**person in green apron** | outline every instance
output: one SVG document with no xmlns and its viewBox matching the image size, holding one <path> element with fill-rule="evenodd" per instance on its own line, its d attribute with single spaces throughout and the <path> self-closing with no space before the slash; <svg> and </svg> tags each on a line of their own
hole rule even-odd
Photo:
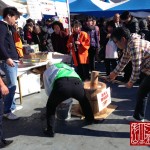
<svg viewBox="0 0 150 150">
<path fill-rule="evenodd" d="M 85 93 L 82 81 L 79 76 L 71 67 L 66 64 L 62 63 L 57 63 L 55 64 L 51 64 L 46 70 L 43 75 L 44 85 L 46 93 L 49 96 L 48 99 L 46 106 L 46 111 L 47 127 L 44 131 L 44 133 L 50 137 L 54 137 L 55 119 L 55 115 L 56 107 L 62 102 L 70 98 L 74 98 L 74 99 L 78 100 L 84 114 L 85 118 L 86 121 L 90 124 L 94 123 L 95 122 L 94 117 L 92 111 L 92 109 L 88 100 Z"/>
</svg>

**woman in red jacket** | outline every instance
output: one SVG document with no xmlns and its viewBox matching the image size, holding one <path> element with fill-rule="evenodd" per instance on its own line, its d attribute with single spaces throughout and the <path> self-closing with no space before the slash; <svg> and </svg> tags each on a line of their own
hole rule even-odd
<svg viewBox="0 0 150 150">
<path fill-rule="evenodd" d="M 68 51 L 72 54 L 74 65 L 75 66 L 77 70 L 76 70 L 79 75 L 83 81 L 88 80 L 89 80 L 89 61 L 88 50 L 90 46 L 90 38 L 88 34 L 86 32 L 82 31 L 81 30 L 82 26 L 80 22 L 76 21 L 73 26 L 73 32 L 71 36 L 69 38 L 67 43 Z"/>
</svg>

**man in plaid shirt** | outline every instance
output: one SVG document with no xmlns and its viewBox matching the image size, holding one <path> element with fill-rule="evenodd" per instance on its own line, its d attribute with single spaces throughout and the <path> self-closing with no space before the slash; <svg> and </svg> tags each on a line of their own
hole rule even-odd
<svg viewBox="0 0 150 150">
<path fill-rule="evenodd" d="M 137 101 L 133 116 L 128 116 L 126 119 L 129 121 L 144 121 L 145 114 L 147 102 L 147 98 L 149 93 L 150 93 L 150 42 L 149 42 L 145 40 L 141 39 L 140 35 L 136 34 L 137 33 L 130 34 L 130 32 L 127 28 L 121 27 L 117 28 L 116 28 L 112 34 L 112 38 L 115 43 L 116 43 L 117 47 L 123 50 L 123 56 L 120 61 L 116 68 L 114 70 L 109 76 L 110 80 L 114 80 L 117 76 L 124 68 L 128 63 L 131 59 L 132 63 L 132 73 L 130 78 L 126 85 L 127 88 L 131 88 L 135 82 L 139 79 L 139 75 L 142 74 L 141 82 L 138 90 L 137 97 Z"/>
</svg>

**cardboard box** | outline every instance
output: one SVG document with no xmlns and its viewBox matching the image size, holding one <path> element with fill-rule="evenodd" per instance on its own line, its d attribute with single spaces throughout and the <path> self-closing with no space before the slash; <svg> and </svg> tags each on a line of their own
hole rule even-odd
<svg viewBox="0 0 150 150">
<path fill-rule="evenodd" d="M 22 96 L 25 96 L 30 94 L 39 92 L 41 91 L 40 78 L 40 74 L 35 74 L 30 71 L 28 71 L 23 74 L 22 75 L 20 78 L 20 82 L 21 88 Z M 19 98 L 21 96 L 17 93 L 21 92 L 19 90 L 18 82 L 17 84 L 15 98 Z M 30 86 L 29 84 L 30 81 Z"/>
</svg>

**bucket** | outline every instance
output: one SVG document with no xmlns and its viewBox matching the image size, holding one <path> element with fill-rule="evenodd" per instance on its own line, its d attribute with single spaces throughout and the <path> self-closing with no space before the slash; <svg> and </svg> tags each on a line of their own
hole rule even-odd
<svg viewBox="0 0 150 150">
<path fill-rule="evenodd" d="M 67 120 L 71 118 L 71 109 L 73 101 L 70 97 L 69 99 L 66 100 L 57 106 L 56 111 L 56 118 L 60 120 Z"/>
</svg>

